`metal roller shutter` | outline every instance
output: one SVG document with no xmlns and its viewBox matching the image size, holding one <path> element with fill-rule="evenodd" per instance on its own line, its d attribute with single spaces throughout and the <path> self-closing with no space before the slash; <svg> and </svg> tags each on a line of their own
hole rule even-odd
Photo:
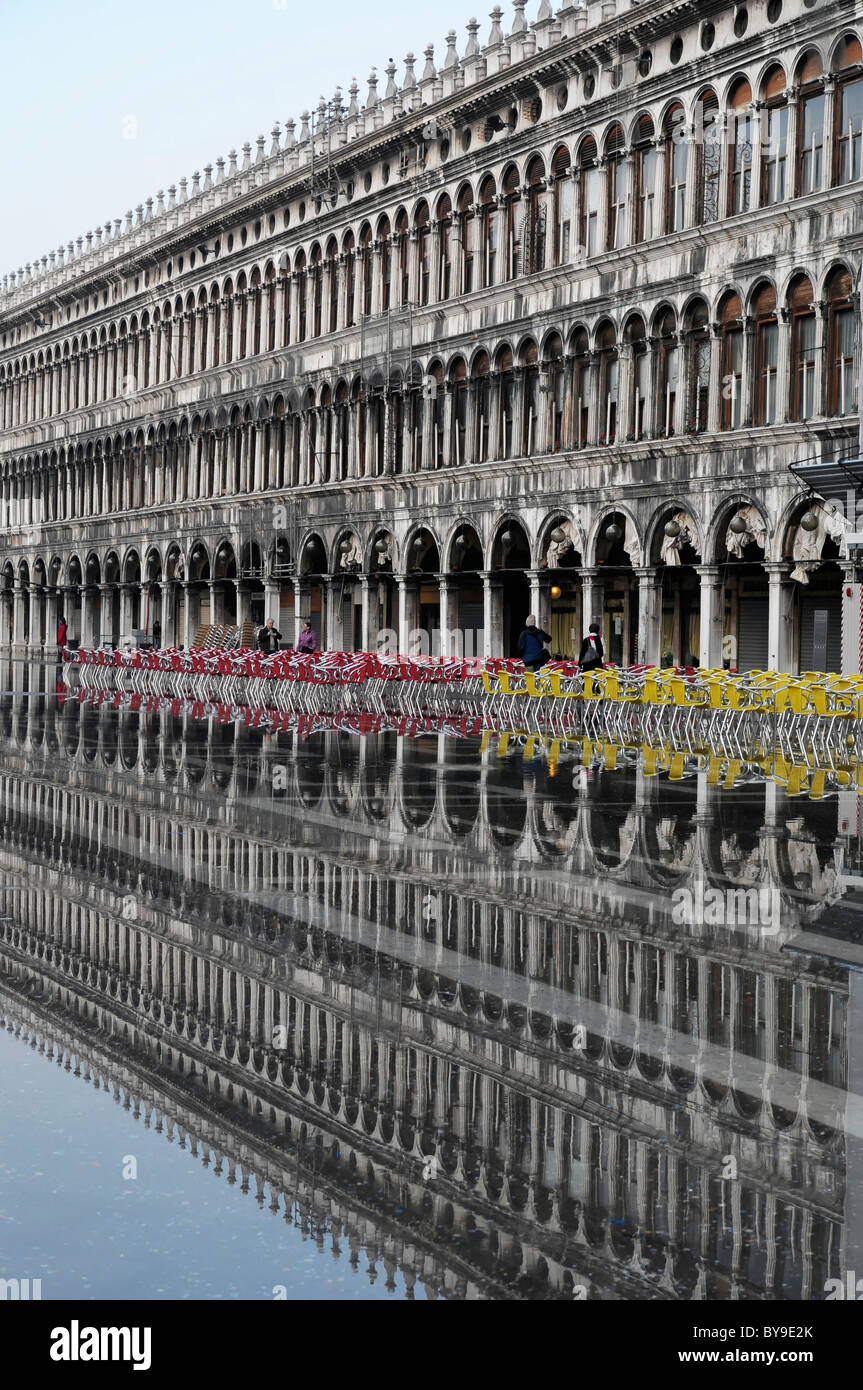
<svg viewBox="0 0 863 1390">
<path fill-rule="evenodd" d="M 738 641 L 737 670 L 766 669 L 768 653 L 769 606 L 767 597 L 740 597 L 738 607 Z"/>
<path fill-rule="evenodd" d="M 841 595 L 804 595 L 800 601 L 800 656 L 799 667 L 801 671 L 839 672 L 841 668 Z"/>
</svg>

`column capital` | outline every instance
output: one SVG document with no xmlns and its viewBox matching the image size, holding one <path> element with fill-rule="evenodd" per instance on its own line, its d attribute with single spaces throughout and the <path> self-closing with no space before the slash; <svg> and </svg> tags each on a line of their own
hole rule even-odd
<svg viewBox="0 0 863 1390">
<path fill-rule="evenodd" d="M 787 561 L 763 561 L 762 566 L 771 581 L 781 581 L 782 578 L 787 578 L 791 573 L 793 562 Z"/>
<path fill-rule="evenodd" d="M 716 564 L 702 564 L 693 566 L 694 570 L 699 576 L 702 582 L 715 583 L 719 582 L 721 571 L 721 567 Z"/>
</svg>

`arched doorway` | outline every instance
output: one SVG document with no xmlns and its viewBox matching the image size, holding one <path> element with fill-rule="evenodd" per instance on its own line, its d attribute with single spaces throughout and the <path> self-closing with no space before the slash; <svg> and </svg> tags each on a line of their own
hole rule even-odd
<svg viewBox="0 0 863 1390">
<path fill-rule="evenodd" d="M 329 646 L 344 651 L 356 651 L 362 648 L 362 587 L 358 580 L 363 564 L 362 551 L 358 537 L 352 530 L 340 534 L 334 549 L 330 590 L 331 612 L 331 629 L 328 638 Z"/>
<path fill-rule="evenodd" d="M 685 510 L 672 507 L 659 516 L 653 537 L 650 562 L 661 570 L 661 606 L 659 660 L 661 666 L 698 666 L 700 658 L 700 625 L 701 593 L 698 573 L 694 567 L 700 563 L 699 540 L 694 520 Z"/>
<path fill-rule="evenodd" d="M 325 631 L 325 622 L 323 608 L 323 579 L 327 572 L 327 562 L 326 549 L 320 536 L 316 533 L 311 533 L 302 544 L 299 570 L 300 578 L 297 594 L 297 634 L 303 621 L 310 620 L 319 649 L 329 644 L 329 638 Z"/>
<path fill-rule="evenodd" d="M 722 625 L 721 649 L 718 658 L 726 669 L 736 670 L 765 669 L 768 663 L 769 613 L 768 581 L 764 566 L 767 537 L 766 522 L 757 507 L 744 500 L 726 513 L 718 527 L 716 549 L 720 578 L 718 601 L 721 607 Z"/>
<path fill-rule="evenodd" d="M 530 592 L 526 571 L 530 566 L 530 547 L 527 535 L 522 525 L 513 518 L 501 523 L 493 543 L 491 553 L 492 619 L 491 630 L 486 639 L 486 650 L 492 655 L 512 656 L 516 654 L 517 641 L 530 611 Z"/>
<path fill-rule="evenodd" d="M 401 586 L 399 620 L 399 651 L 407 655 L 430 654 L 440 650 L 440 594 L 438 577 L 440 570 L 440 554 L 436 540 L 427 528 L 420 528 L 415 534 L 407 539 L 405 551 L 405 577 Z"/>
<path fill-rule="evenodd" d="M 580 538 L 574 525 L 565 515 L 559 515 L 546 525 L 541 551 L 547 597 L 548 615 L 537 613 L 537 621 L 551 633 L 551 653 L 554 658 L 577 657 L 584 632 L 582 596 Z"/>
<path fill-rule="evenodd" d="M 791 524 L 787 527 L 784 552 L 791 561 L 789 593 L 786 585 L 781 585 L 778 602 L 791 612 L 791 651 L 787 654 L 794 670 L 836 672 L 841 670 L 842 587 L 843 573 L 839 563 L 839 546 L 844 526 L 844 511 L 839 504 L 806 498 L 795 510 Z"/>
<path fill-rule="evenodd" d="M 638 617 L 633 566 L 641 563 L 641 546 L 632 519 L 624 513 L 614 512 L 602 519 L 596 543 L 596 558 L 597 574 L 592 595 L 585 591 L 583 621 L 586 626 L 593 621 L 599 622 L 606 660 L 623 667 L 633 662 L 638 642 Z"/>
<path fill-rule="evenodd" d="M 458 527 L 450 545 L 447 581 L 451 590 L 447 615 L 442 615 L 442 629 L 445 624 L 449 631 L 441 637 L 442 653 L 470 658 L 483 655 L 484 623 L 484 597 L 481 577 L 484 567 L 484 562 L 481 542 L 475 529 L 467 523 Z"/>
</svg>

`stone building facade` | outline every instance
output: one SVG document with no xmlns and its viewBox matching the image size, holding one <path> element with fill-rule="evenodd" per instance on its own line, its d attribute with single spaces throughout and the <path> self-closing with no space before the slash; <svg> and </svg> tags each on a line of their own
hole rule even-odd
<svg viewBox="0 0 863 1390">
<path fill-rule="evenodd" d="M 0 641 L 20 647 L 52 644 L 59 610 L 82 643 L 115 640 L 159 622 L 161 642 L 191 642 L 199 623 L 275 616 L 286 638 L 308 614 L 324 646 L 509 652 L 529 610 L 552 632 L 554 652 L 572 653 L 591 618 L 601 619 L 610 659 L 807 668 L 838 666 L 839 607 L 852 496 L 812 503 L 788 469 L 795 462 L 849 458 L 858 453 L 863 3 L 767 0 L 732 5 L 605 0 L 553 11 L 546 0 L 531 24 L 518 0 L 509 34 L 496 8 L 484 46 L 471 19 L 463 52 L 451 32 L 443 58 L 371 75 L 365 104 L 341 94 L 235 155 L 4 279 L 0 301 Z"/>
</svg>

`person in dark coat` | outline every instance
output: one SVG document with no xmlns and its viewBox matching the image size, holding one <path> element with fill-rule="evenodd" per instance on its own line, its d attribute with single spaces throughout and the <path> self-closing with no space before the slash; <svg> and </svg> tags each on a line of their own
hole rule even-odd
<svg viewBox="0 0 863 1390">
<path fill-rule="evenodd" d="M 279 630 L 275 628 L 273 619 L 272 618 L 267 621 L 265 626 L 260 629 L 258 640 L 259 649 L 268 654 L 272 654 L 279 650 L 279 644 L 281 640 L 281 634 Z"/>
<path fill-rule="evenodd" d="M 579 666 L 581 671 L 589 671 L 603 667 L 604 653 L 599 624 L 594 622 L 590 624 L 588 634 L 584 639 L 581 646 L 579 657 Z"/>
<path fill-rule="evenodd" d="M 545 645 L 551 641 L 551 636 L 538 627 L 535 615 L 531 615 L 526 618 L 525 627 L 519 636 L 517 644 L 517 655 L 521 657 L 526 669 L 537 670 L 549 659 L 549 653 Z"/>
<path fill-rule="evenodd" d="M 156 618 L 153 623 L 153 644 L 156 648 L 160 648 L 161 644 L 161 622 Z"/>
</svg>

